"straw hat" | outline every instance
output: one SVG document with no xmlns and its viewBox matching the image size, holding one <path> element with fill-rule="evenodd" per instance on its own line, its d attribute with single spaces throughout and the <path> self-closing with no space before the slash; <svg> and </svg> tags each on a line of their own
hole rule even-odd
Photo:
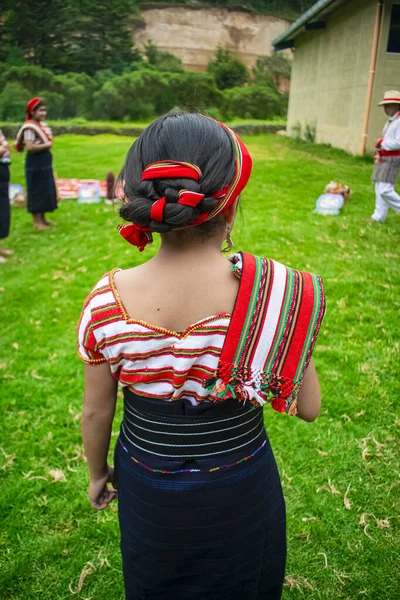
<svg viewBox="0 0 400 600">
<path fill-rule="evenodd" d="M 395 90 L 390 90 L 386 92 L 385 92 L 383 100 L 378 103 L 379 106 L 382 106 L 386 104 L 400 104 L 400 92 Z"/>
</svg>

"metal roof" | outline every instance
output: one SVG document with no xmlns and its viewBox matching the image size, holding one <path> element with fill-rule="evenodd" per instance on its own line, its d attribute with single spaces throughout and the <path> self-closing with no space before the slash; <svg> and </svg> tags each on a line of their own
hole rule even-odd
<svg viewBox="0 0 400 600">
<path fill-rule="evenodd" d="M 319 0 L 297 20 L 279 37 L 273 40 L 272 44 L 277 49 L 276 47 L 284 43 L 292 40 L 301 33 L 305 31 L 305 26 L 310 24 L 315 20 L 319 21 L 337 9 L 340 5 L 344 4 L 346 0 Z"/>
</svg>

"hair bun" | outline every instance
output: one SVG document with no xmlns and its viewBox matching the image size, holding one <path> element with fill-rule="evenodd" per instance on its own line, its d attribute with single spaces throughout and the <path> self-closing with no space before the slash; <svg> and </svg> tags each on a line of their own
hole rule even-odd
<svg viewBox="0 0 400 600">
<path fill-rule="evenodd" d="M 181 115 L 168 115 L 159 119 L 150 125 L 134 143 L 128 154 L 120 179 L 124 181 L 125 197 L 130 200 L 120 208 L 120 214 L 123 219 L 155 232 L 165 232 L 175 229 L 184 228 L 197 220 L 202 214 L 211 212 L 218 206 L 218 200 L 211 196 L 231 183 L 235 173 L 235 149 L 230 135 L 216 122 L 197 114 L 185 113 Z M 152 166 L 156 168 L 158 163 L 169 162 L 176 164 L 184 160 L 192 169 L 195 164 L 202 177 L 189 177 L 183 170 L 178 170 L 179 177 L 170 177 L 174 172 L 165 170 L 166 177 L 162 179 L 163 173 L 159 171 L 156 178 L 143 178 L 143 172 Z M 206 196 L 197 203 L 178 204 L 181 189 Z M 165 205 L 160 204 L 151 214 L 154 203 L 162 198 L 166 199 Z"/>
</svg>

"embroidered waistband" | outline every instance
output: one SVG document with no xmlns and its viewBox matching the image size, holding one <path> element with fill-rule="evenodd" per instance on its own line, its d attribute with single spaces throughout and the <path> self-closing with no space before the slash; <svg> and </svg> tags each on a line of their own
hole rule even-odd
<svg viewBox="0 0 400 600">
<path fill-rule="evenodd" d="M 174 475 L 184 473 L 211 473 L 232 468 L 246 462 L 255 456 L 264 448 L 267 443 L 267 439 L 265 439 L 251 454 L 244 456 L 238 460 L 233 462 L 206 469 L 202 468 L 189 468 L 170 470 L 153 468 L 138 460 L 135 457 L 131 456 L 132 461 L 148 471 L 159 474 L 168 475 Z M 122 442 L 121 438 L 119 438 L 118 442 L 126 453 L 130 453 L 128 449 Z"/>
<path fill-rule="evenodd" d="M 264 432 L 263 415 L 262 408 L 251 406 L 243 407 L 233 412 L 228 412 L 224 415 L 220 413 L 214 417 L 207 415 L 188 415 L 172 416 L 139 410 L 130 404 L 125 403 L 124 418 L 121 428 L 121 442 L 125 447 L 139 450 L 154 456 L 165 458 L 201 458 L 221 455 L 244 449 L 257 441 Z"/>
</svg>

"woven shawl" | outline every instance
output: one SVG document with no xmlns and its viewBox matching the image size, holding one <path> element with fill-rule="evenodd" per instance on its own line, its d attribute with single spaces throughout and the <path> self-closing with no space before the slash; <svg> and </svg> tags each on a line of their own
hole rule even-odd
<svg viewBox="0 0 400 600">
<path fill-rule="evenodd" d="M 50 127 L 43 123 L 39 123 L 31 120 L 28 120 L 22 125 L 17 133 L 16 140 L 14 146 L 18 152 L 22 152 L 24 147 L 24 132 L 29 129 L 33 130 L 37 134 L 43 144 L 44 143 L 51 142 L 53 139 L 52 133 Z"/>
<path fill-rule="evenodd" d="M 214 377 L 205 382 L 206 387 L 216 393 L 218 401 L 232 397 L 242 402 L 260 405 L 270 402 L 275 410 L 293 415 L 297 413 L 297 396 L 315 344 L 325 310 L 325 302 L 322 281 L 319 276 L 289 268 L 273 260 L 258 257 L 245 253 L 239 253 L 232 257 L 233 269 L 241 272 L 239 289 L 226 339 Z"/>
</svg>

